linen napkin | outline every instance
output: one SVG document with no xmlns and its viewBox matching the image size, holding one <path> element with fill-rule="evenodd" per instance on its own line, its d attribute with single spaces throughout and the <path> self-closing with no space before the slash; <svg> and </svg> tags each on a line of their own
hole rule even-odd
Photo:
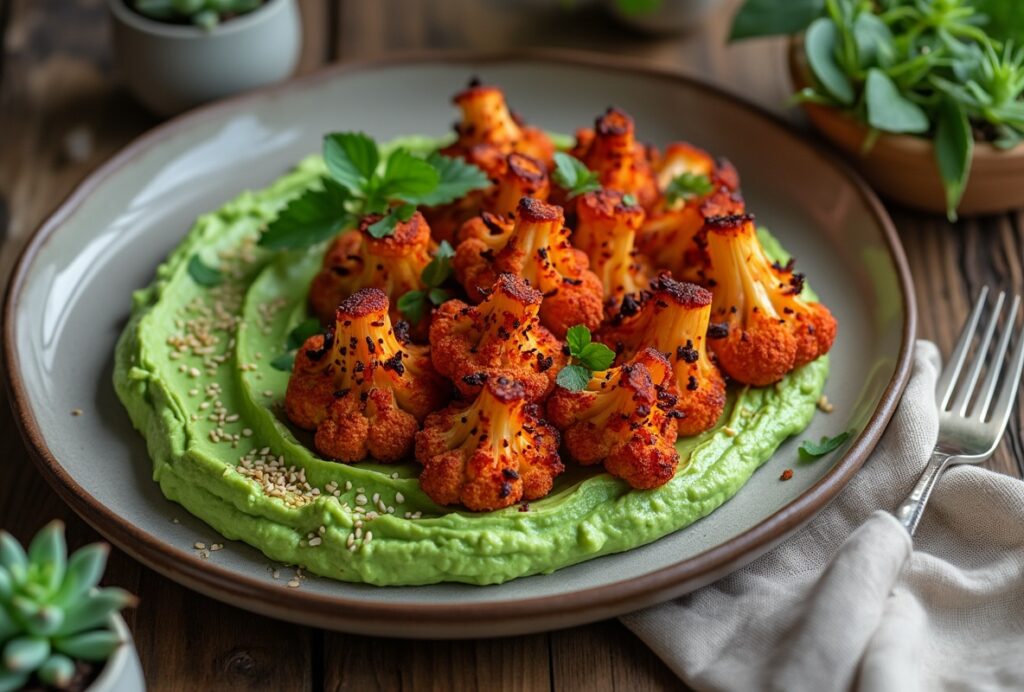
<svg viewBox="0 0 1024 692">
<path fill-rule="evenodd" d="M 871 458 L 837 498 L 796 535 L 738 572 L 691 594 L 621 618 L 687 683 L 698 690 L 967 690 L 1024 689 L 1024 481 L 966 465 L 949 470 L 938 482 L 913 541 L 890 513 L 914 485 L 932 450 L 938 429 L 934 392 L 940 365 L 938 349 L 923 340 L 916 345 L 913 375 L 892 421 Z"/>
</svg>

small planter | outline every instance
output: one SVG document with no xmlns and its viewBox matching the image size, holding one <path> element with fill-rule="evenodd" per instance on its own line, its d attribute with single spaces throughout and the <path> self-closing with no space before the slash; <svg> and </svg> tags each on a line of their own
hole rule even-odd
<svg viewBox="0 0 1024 692">
<path fill-rule="evenodd" d="M 121 615 L 113 615 L 113 628 L 125 643 L 118 648 L 105 663 L 99 675 L 93 683 L 87 688 L 87 692 L 139 692 L 146 689 L 145 680 L 140 661 L 129 630 Z"/>
<path fill-rule="evenodd" d="M 870 130 L 858 120 L 837 109 L 817 104 L 803 103 L 802 107 L 814 127 L 827 139 L 846 154 L 849 160 L 879 194 L 895 202 L 920 210 L 945 214 L 944 190 L 935 161 L 933 143 L 926 138 L 908 135 L 881 134 L 867 152 L 862 148 Z M 975 142 L 969 179 L 957 211 L 962 215 L 999 213 L 1024 206 L 1024 144 L 1006 151 L 984 142 Z M 811 78 L 801 39 L 793 39 L 790 44 L 789 61 L 791 76 L 798 90 L 810 85 Z"/>
<path fill-rule="evenodd" d="M 722 4 L 722 0 L 660 0 L 657 7 L 649 11 L 639 12 L 625 12 L 617 0 L 605 0 L 605 4 L 611 14 L 622 23 L 640 32 L 655 35 L 667 35 L 685 32 L 697 28 L 714 8 Z"/>
<path fill-rule="evenodd" d="M 113 18 L 113 37 L 117 63 L 129 88 L 142 103 L 158 114 L 171 115 L 203 102 L 285 79 L 292 74 L 298 62 L 301 48 L 301 28 L 299 12 L 295 0 L 269 0 L 256 10 L 226 21 L 209 30 L 200 27 L 160 22 L 142 16 L 129 7 L 126 0 L 106 0 Z"/>
</svg>

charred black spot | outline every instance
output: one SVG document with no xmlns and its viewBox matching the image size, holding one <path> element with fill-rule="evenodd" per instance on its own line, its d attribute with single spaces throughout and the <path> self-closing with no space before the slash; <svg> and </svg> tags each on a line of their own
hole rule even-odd
<svg viewBox="0 0 1024 692">
<path fill-rule="evenodd" d="M 536 359 L 537 361 L 537 370 L 542 373 L 550 369 L 553 365 L 553 357 L 549 356 L 545 357 L 542 353 L 537 353 Z"/>
<path fill-rule="evenodd" d="M 404 320 L 400 320 L 393 325 L 393 331 L 394 335 L 401 343 L 406 344 L 410 342 L 410 324 Z"/>
<path fill-rule="evenodd" d="M 696 391 L 698 387 L 698 383 L 695 376 L 690 376 L 687 383 L 686 388 L 690 391 Z"/>
<path fill-rule="evenodd" d="M 487 380 L 487 374 L 483 372 L 478 372 L 463 376 L 462 380 L 466 385 L 474 387 L 484 384 Z"/>
<path fill-rule="evenodd" d="M 504 498 L 510 495 L 512 491 L 512 487 L 510 483 L 507 482 L 503 482 L 500 489 L 499 497 Z"/>
<path fill-rule="evenodd" d="M 396 374 L 400 375 L 404 374 L 405 367 L 402 361 L 402 352 L 397 352 L 390 358 L 383 361 L 383 365 L 384 369 L 394 371 Z"/>
<path fill-rule="evenodd" d="M 690 364 L 697 362 L 699 358 L 699 354 L 696 349 L 693 348 L 693 344 L 691 340 L 687 340 L 686 344 L 677 348 L 676 355 L 678 359 Z"/>
<path fill-rule="evenodd" d="M 333 392 L 333 397 L 337 399 L 342 398 L 348 394 L 351 389 L 340 389 Z"/>
<path fill-rule="evenodd" d="M 709 339 L 723 339 L 728 337 L 729 333 L 729 328 L 728 323 L 725 322 L 721 323 L 716 323 L 710 324 L 707 333 Z"/>
<path fill-rule="evenodd" d="M 519 479 L 519 475 L 518 472 L 512 469 L 506 468 L 502 472 L 505 478 L 513 480 Z"/>
</svg>

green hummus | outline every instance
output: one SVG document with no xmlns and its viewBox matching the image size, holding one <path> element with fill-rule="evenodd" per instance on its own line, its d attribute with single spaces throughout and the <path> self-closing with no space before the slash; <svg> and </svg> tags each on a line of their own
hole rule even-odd
<svg viewBox="0 0 1024 692">
<path fill-rule="evenodd" d="M 812 418 L 828 372 L 827 357 L 806 365 L 774 387 L 737 389 L 717 430 L 677 443 L 683 461 L 673 481 L 655 490 L 637 491 L 607 474 L 569 464 L 548 497 L 530 503 L 527 512 L 516 506 L 482 515 L 435 505 L 417 486 L 418 465 L 340 464 L 318 458 L 287 425 L 282 406 L 289 373 L 275 369 L 270 363 L 285 352 L 289 330 L 306 319 L 306 288 L 319 267 L 324 248 L 275 255 L 254 245 L 261 228 L 292 197 L 315 182 L 325 168 L 316 156 L 263 191 L 243 194 L 214 213 L 201 216 L 184 241 L 158 269 L 154 284 L 134 294 L 131 319 L 117 345 L 114 384 L 136 428 L 144 434 L 153 463 L 153 474 L 164 494 L 228 538 L 245 541 L 276 561 L 303 566 L 315 574 L 342 580 L 383 585 L 413 585 L 449 581 L 491 585 L 529 574 L 545 573 L 586 560 L 646 544 L 697 521 L 731 498 L 784 439 L 803 430 Z M 222 282 L 204 288 L 189 274 L 188 263 L 197 252 L 205 264 L 221 268 Z M 784 254 L 767 233 L 762 239 L 771 254 Z M 402 142 L 429 149 L 433 141 L 420 138 Z"/>
</svg>

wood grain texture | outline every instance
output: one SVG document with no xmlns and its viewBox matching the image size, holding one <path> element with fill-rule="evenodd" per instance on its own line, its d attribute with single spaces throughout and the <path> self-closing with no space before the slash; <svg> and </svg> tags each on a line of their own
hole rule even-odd
<svg viewBox="0 0 1024 692">
<path fill-rule="evenodd" d="M 523 690 L 665 690 L 682 688 L 676 677 L 617 620 L 540 635 L 481 641 L 435 642 L 371 638 L 324 632 L 267 620 L 191 593 L 114 551 L 106 580 L 141 595 L 141 608 L 127 613 L 152 689 Z M 6 277 L 26 236 L 86 174 L 157 120 L 135 104 L 119 86 L 111 52 L 103 0 L 0 0 L 0 277 Z M 596 6 L 540 0 L 300 0 L 306 41 L 298 72 L 307 73 L 328 62 L 429 48 L 470 49 L 488 52 L 523 46 L 566 47 L 622 55 L 705 78 L 800 122 L 798 114 L 784 108 L 789 89 L 782 41 L 754 41 L 727 47 L 728 9 L 710 18 L 705 27 L 689 36 L 653 39 L 624 30 Z M 951 224 L 942 219 L 895 209 L 894 216 L 912 265 L 920 312 L 920 336 L 933 339 L 948 353 L 973 299 L 983 284 L 1024 293 L 1024 212 Z M 0 454 L 5 474 L 0 489 L 0 524 L 24 540 L 53 516 L 68 523 L 70 544 L 78 546 L 98 537 L 66 508 L 32 468 L 0 392 Z M 1024 469 L 1024 414 L 1018 409 L 1010 432 L 988 466 L 1019 477 Z"/>
</svg>

